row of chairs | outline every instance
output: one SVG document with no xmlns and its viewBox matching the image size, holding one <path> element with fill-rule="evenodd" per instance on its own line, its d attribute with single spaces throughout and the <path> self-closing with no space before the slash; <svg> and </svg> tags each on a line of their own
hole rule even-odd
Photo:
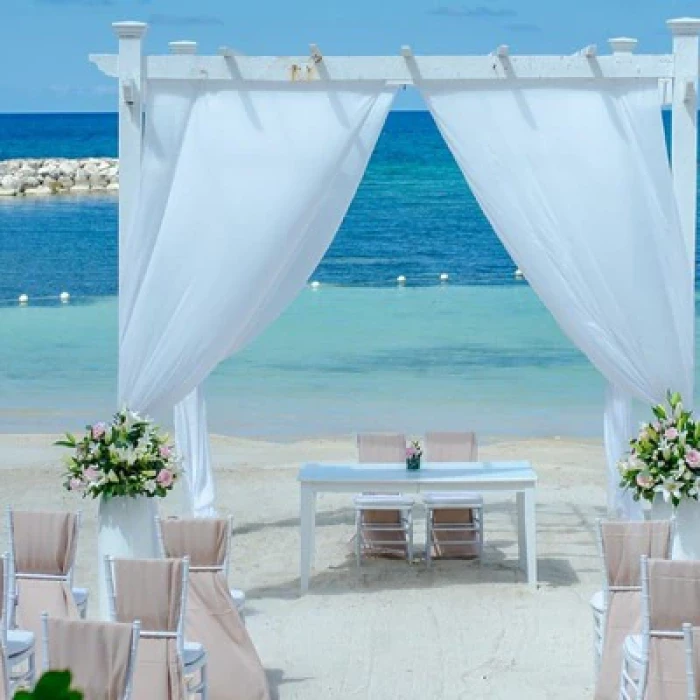
<svg viewBox="0 0 700 700">
<path fill-rule="evenodd" d="M 4 558 L 3 617 L 2 689 L 7 697 L 19 684 L 33 685 L 37 656 L 43 669 L 71 669 L 76 686 L 86 691 L 86 697 L 129 698 L 133 694 L 136 700 L 181 700 L 193 694 L 205 699 L 249 697 L 264 698 L 269 697 L 263 669 L 238 613 L 241 593 L 236 601 L 226 583 L 230 555 L 231 519 L 156 520 L 161 559 L 152 560 L 124 560 L 107 558 L 104 563 L 110 607 L 110 623 L 87 622 L 72 613 L 70 604 L 63 610 L 50 604 L 51 613 L 37 612 L 38 632 L 9 628 L 10 608 L 14 603 L 28 621 L 24 588 L 20 579 L 18 593 L 13 593 L 9 574 L 18 552 L 16 539 L 10 555 Z M 75 539 L 63 550 L 60 546 L 48 547 L 43 540 L 33 542 L 33 552 L 52 550 L 53 559 L 71 561 L 75 551 Z M 34 607 L 53 603 L 45 586 Z M 30 513 L 35 520 L 46 520 L 46 513 Z M 18 655 L 17 638 L 23 639 L 23 656 Z M 71 513 L 52 514 L 70 521 Z M 40 651 L 34 642 L 41 636 L 42 642 Z M 64 580 L 62 590 L 71 594 Z M 53 545 L 67 539 L 54 538 Z"/>
<path fill-rule="evenodd" d="M 597 675 L 595 700 L 697 700 L 700 683 L 700 647 L 696 642 L 700 619 L 700 561 L 670 561 L 673 526 L 669 521 L 643 522 L 598 522 L 598 538 L 604 569 L 603 589 L 591 598 L 595 636 L 595 652 Z"/>
<path fill-rule="evenodd" d="M 434 557 L 482 557 L 484 534 L 483 498 L 480 494 L 471 492 L 428 492 L 423 495 L 426 517 L 425 561 L 428 567 Z M 405 556 L 410 563 L 414 553 L 413 514 L 415 498 L 401 494 L 377 494 L 365 493 L 354 497 L 356 516 L 355 556 L 359 567 L 365 554 Z M 426 462 L 473 462 L 477 460 L 477 436 L 471 432 L 428 432 L 424 438 Z M 406 458 L 406 436 L 402 434 L 358 434 L 357 441 L 359 462 L 375 464 L 404 463 Z"/>
</svg>

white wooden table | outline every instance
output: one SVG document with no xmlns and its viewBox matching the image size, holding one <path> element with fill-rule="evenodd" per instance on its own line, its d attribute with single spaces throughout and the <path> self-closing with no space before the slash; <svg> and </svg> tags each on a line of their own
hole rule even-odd
<svg viewBox="0 0 700 700">
<path fill-rule="evenodd" d="M 322 492 L 338 492 L 359 493 L 363 492 L 411 494 L 432 491 L 512 492 L 516 494 L 519 556 L 520 567 L 526 571 L 528 583 L 535 586 L 537 581 L 535 499 L 537 475 L 528 461 L 504 462 L 423 463 L 420 470 L 409 472 L 404 464 L 330 463 L 308 463 L 301 468 L 298 475 L 301 494 L 300 515 L 301 535 L 300 584 L 302 594 L 308 591 L 310 574 L 314 558 L 316 495 Z"/>
</svg>

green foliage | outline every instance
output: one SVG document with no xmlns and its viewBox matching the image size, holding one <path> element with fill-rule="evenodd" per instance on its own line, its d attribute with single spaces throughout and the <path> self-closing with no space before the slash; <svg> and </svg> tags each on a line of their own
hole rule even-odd
<svg viewBox="0 0 700 700">
<path fill-rule="evenodd" d="M 84 696 L 82 692 L 71 689 L 71 673 L 68 671 L 48 671 L 42 675 L 35 686 L 33 691 L 22 690 L 15 693 L 14 700 L 82 700 Z"/>
</svg>

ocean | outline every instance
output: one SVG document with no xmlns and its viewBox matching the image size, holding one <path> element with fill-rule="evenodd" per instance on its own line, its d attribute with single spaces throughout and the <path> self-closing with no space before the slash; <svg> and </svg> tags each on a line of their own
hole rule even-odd
<svg viewBox="0 0 700 700">
<path fill-rule="evenodd" d="M 313 275 L 321 287 L 305 289 L 280 320 L 250 346 L 215 370 L 207 383 L 211 430 L 228 434 L 283 438 L 371 430 L 473 429 L 486 435 L 600 436 L 604 382 L 586 359 L 568 342 L 525 281 L 514 279 L 515 267 L 485 219 L 427 112 L 392 112 L 357 195 L 332 246 Z M 80 428 L 84 423 L 108 416 L 115 406 L 117 356 L 117 200 L 114 195 L 69 195 L 44 198 L 0 198 L 0 432 L 36 432 Z M 0 158 L 117 156 L 117 122 L 115 114 L 0 115 Z M 64 290 L 72 294 L 69 304 L 61 304 L 57 296 Z M 16 297 L 28 293 L 30 304 L 20 308 Z M 398 274 L 407 277 L 405 288 L 396 285 Z M 450 275 L 447 283 L 439 282 L 442 272 Z M 170 416 L 155 416 L 168 425 Z"/>
</svg>

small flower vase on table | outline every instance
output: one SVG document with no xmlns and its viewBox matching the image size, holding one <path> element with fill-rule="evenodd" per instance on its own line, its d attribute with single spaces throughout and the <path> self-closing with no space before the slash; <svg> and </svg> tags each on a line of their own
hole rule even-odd
<svg viewBox="0 0 700 700">
<path fill-rule="evenodd" d="M 410 446 L 406 450 L 406 466 L 407 470 L 420 470 L 422 452 L 419 441 L 413 441 Z"/>
<path fill-rule="evenodd" d="M 631 441 L 629 454 L 619 463 L 621 479 L 620 486 L 632 491 L 634 500 L 643 499 L 651 504 L 650 519 L 672 519 L 675 524 L 671 558 L 684 560 L 700 558 L 700 436 L 700 421 L 694 418 L 692 412 L 684 410 L 680 395 L 668 392 L 668 405 L 657 405 L 652 408 L 655 420 L 642 425 L 638 436 Z"/>
<path fill-rule="evenodd" d="M 155 519 L 156 512 L 155 498 L 164 497 L 171 491 L 179 475 L 176 455 L 167 435 L 149 421 L 128 410 L 123 410 L 115 415 L 111 424 L 97 423 L 87 427 L 87 434 L 81 439 L 69 434 L 55 444 L 70 448 L 74 453 L 68 457 L 64 484 L 65 488 L 82 496 L 100 499 L 98 515 L 98 569 L 100 613 L 103 619 L 108 619 L 108 605 L 104 558 L 108 556 L 123 558 L 155 558 L 158 553 Z"/>
</svg>

